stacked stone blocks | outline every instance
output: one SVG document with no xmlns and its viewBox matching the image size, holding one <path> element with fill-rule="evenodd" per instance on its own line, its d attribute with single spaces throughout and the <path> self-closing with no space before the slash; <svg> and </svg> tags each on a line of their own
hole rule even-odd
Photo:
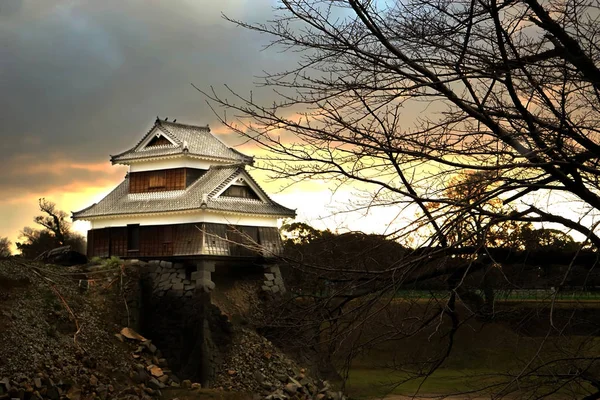
<svg viewBox="0 0 600 400">
<path fill-rule="evenodd" d="M 282 277 L 279 266 L 277 265 L 270 265 L 265 267 L 264 279 L 262 287 L 262 290 L 270 294 L 285 294 L 286 290 Z"/>
<path fill-rule="evenodd" d="M 150 266 L 149 278 L 152 282 L 153 293 L 158 296 L 172 295 L 180 297 L 192 297 L 196 286 L 194 282 L 186 277 L 186 270 L 183 264 L 179 263 L 173 263 L 166 261 L 153 260 L 149 262 Z"/>
<path fill-rule="evenodd" d="M 196 288 L 204 292 L 208 293 L 215 288 L 215 284 L 212 280 L 212 274 L 215 270 L 215 263 L 210 261 L 202 261 L 197 264 L 197 270 L 191 274 L 191 278 L 195 281 Z"/>
<path fill-rule="evenodd" d="M 174 263 L 166 261 L 153 260 L 149 262 L 150 266 L 149 277 L 152 282 L 153 293 L 158 296 L 172 295 L 180 297 L 192 297 L 196 289 L 202 290 L 207 293 L 213 290 L 215 285 L 211 278 L 211 273 L 215 271 L 215 266 L 214 262 L 206 261 L 201 261 L 196 264 L 196 270 L 190 274 L 186 274 L 186 267 L 181 263 Z"/>
<path fill-rule="evenodd" d="M 194 271 L 186 274 L 186 267 L 181 263 L 174 263 L 166 261 L 153 260 L 149 262 L 150 266 L 149 277 L 152 282 L 153 293 L 158 296 L 172 295 L 180 297 L 192 297 L 196 290 L 200 292 L 209 293 L 215 288 L 215 284 L 212 280 L 212 274 L 215 270 L 215 262 L 204 260 L 196 262 L 196 267 Z M 262 290 L 269 294 L 284 294 L 286 290 L 279 267 L 278 265 L 269 265 L 264 267 L 264 272 L 262 286 Z"/>
</svg>

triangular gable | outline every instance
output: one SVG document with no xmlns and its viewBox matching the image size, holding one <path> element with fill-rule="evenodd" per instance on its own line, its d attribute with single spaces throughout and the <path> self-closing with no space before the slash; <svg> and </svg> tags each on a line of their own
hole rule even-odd
<svg viewBox="0 0 600 400">
<path fill-rule="evenodd" d="M 238 166 L 228 166 L 226 167 L 212 167 L 200 178 L 186 189 L 166 195 L 162 192 L 136 194 L 132 196 L 129 192 L 129 178 L 125 178 L 123 182 L 109 194 L 96 204 L 86 209 L 73 213 L 73 218 L 79 220 L 90 220 L 118 216 L 129 216 L 145 214 L 154 215 L 175 212 L 184 212 L 204 210 L 208 209 L 215 212 L 262 215 L 280 217 L 295 217 L 295 211 L 287 208 L 273 201 L 269 197 L 243 168 Z M 241 177 L 246 178 L 246 182 L 264 201 L 239 198 L 215 198 Z"/>
<path fill-rule="evenodd" d="M 171 145 L 175 147 L 179 145 L 176 140 L 167 133 L 155 126 L 141 141 L 134 151 L 138 151 L 143 150 L 147 148 L 152 148 L 157 145 Z"/>
<path fill-rule="evenodd" d="M 173 144 L 169 139 L 162 135 L 157 135 L 151 139 L 149 143 L 145 146 L 146 148 L 151 147 L 162 146 L 167 145 L 171 145 Z"/>
<path fill-rule="evenodd" d="M 270 203 L 270 199 L 267 195 L 254 180 L 252 177 L 243 170 L 242 170 L 232 179 L 228 178 L 229 182 L 218 190 L 212 197 L 215 199 L 219 198 L 220 196 L 227 197 L 227 192 L 232 190 L 230 189 L 236 186 L 240 187 L 244 187 L 248 189 L 251 193 L 255 195 L 257 200 L 259 200 L 265 203 Z M 244 198 L 240 196 L 231 196 L 233 197 Z M 254 197 L 245 197 L 251 199 Z"/>
<path fill-rule="evenodd" d="M 128 150 L 116 155 L 111 155 L 111 163 L 116 164 L 128 164 L 135 161 L 166 156 L 187 156 L 214 161 L 248 165 L 253 163 L 253 158 L 245 155 L 236 150 L 229 147 L 217 137 L 211 133 L 208 126 L 197 126 L 165 121 L 157 119 L 151 129 L 138 141 L 136 145 Z M 169 141 L 168 145 L 165 140 Z"/>
<path fill-rule="evenodd" d="M 228 197 L 243 198 L 257 200 L 261 200 L 259 195 L 247 184 L 242 179 L 238 179 L 220 194 L 221 197 Z"/>
</svg>

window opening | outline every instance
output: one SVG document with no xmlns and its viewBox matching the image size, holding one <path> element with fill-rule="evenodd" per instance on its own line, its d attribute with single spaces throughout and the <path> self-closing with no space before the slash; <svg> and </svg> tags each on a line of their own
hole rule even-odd
<svg viewBox="0 0 600 400">
<path fill-rule="evenodd" d="M 139 251 L 140 243 L 140 227 L 138 223 L 134 225 L 127 225 L 127 251 Z"/>
<path fill-rule="evenodd" d="M 168 145 L 172 145 L 172 144 L 168 139 L 161 135 L 162 136 L 154 137 L 146 146 L 146 147 L 150 147 Z"/>
<path fill-rule="evenodd" d="M 223 192 L 220 196 L 243 198 L 259 200 L 258 196 L 249 186 L 232 185 Z"/>
</svg>

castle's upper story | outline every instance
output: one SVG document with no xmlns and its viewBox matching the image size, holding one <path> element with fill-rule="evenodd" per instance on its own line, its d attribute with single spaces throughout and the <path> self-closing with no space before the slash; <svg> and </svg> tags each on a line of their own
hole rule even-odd
<svg viewBox="0 0 600 400">
<path fill-rule="evenodd" d="M 253 163 L 253 158 L 245 155 L 236 150 L 229 147 L 212 134 L 208 126 L 197 126 L 166 121 L 157 118 L 153 126 L 143 138 L 133 147 L 119 154 L 111 156 L 111 163 L 128 165 L 134 170 L 140 170 L 148 168 L 154 168 L 153 165 L 162 165 L 158 161 L 178 163 L 198 167 L 205 167 L 213 165 L 236 164 L 248 165 Z"/>
<path fill-rule="evenodd" d="M 214 218 L 218 215 L 235 215 L 250 217 L 236 220 L 237 224 L 263 225 L 274 226 L 273 222 L 280 218 L 295 216 L 295 211 L 274 202 L 246 170 L 246 166 L 253 164 L 253 158 L 229 147 L 212 134 L 207 126 L 196 126 L 157 119 L 152 127 L 135 146 L 119 154 L 111 156 L 111 163 L 129 165 L 129 172 L 121 184 L 99 202 L 85 209 L 73 213 L 73 219 L 93 221 L 92 228 L 130 224 L 132 216 L 139 217 L 148 225 L 152 216 L 161 216 L 156 222 L 161 224 L 190 222 L 190 217 L 167 219 L 163 217 L 170 215 L 196 213 L 197 218 L 193 221 L 223 223 L 223 218 Z"/>
</svg>

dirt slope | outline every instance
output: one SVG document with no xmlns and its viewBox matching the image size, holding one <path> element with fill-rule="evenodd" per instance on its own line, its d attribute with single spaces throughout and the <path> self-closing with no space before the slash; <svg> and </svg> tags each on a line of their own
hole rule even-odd
<svg viewBox="0 0 600 400">
<path fill-rule="evenodd" d="M 57 399 L 67 397 L 73 399 L 92 396 L 105 397 L 148 397 L 143 388 L 136 387 L 132 377 L 139 368 L 139 362 L 132 355 L 138 344 L 133 342 L 122 342 L 114 336 L 122 329 L 119 322 L 125 309 L 120 290 L 121 281 L 120 268 L 101 268 L 95 271 L 89 271 L 83 267 L 61 267 L 9 258 L 0 261 L 0 399 L 8 397 Z"/>
</svg>

